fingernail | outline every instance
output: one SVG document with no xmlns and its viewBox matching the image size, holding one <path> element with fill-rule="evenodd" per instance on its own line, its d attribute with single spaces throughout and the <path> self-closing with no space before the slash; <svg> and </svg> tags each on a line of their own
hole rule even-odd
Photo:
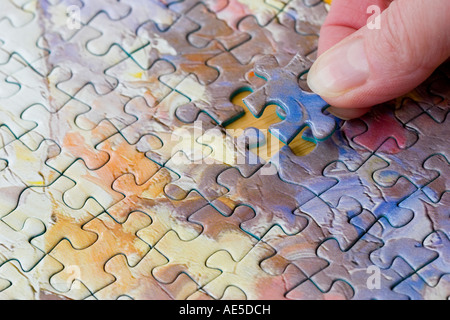
<svg viewBox="0 0 450 320">
<path fill-rule="evenodd" d="M 364 46 L 364 40 L 361 38 L 356 38 L 349 40 L 345 40 L 322 54 L 316 61 L 311 68 L 308 74 L 307 82 L 311 90 L 317 94 L 324 97 L 333 97 L 341 95 L 350 90 L 360 86 L 366 82 L 369 76 L 369 66 Z"/>
</svg>

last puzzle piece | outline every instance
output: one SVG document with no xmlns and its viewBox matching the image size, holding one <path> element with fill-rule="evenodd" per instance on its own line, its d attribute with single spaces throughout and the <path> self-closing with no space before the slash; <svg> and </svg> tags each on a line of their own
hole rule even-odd
<svg viewBox="0 0 450 320">
<path fill-rule="evenodd" d="M 270 132 L 284 143 L 289 144 L 296 135 L 306 126 L 310 127 L 314 137 L 318 140 L 324 140 L 330 136 L 334 131 L 336 127 L 336 119 L 322 112 L 328 105 L 321 97 L 315 94 L 303 91 L 298 84 L 299 77 L 309 70 L 312 62 L 305 58 L 301 54 L 296 54 L 292 60 L 285 66 L 281 68 L 275 56 L 271 55 L 264 56 L 255 63 L 255 73 L 259 76 L 267 80 L 266 84 L 242 100 L 248 108 L 256 117 L 261 116 L 266 106 L 271 104 L 275 104 L 282 108 L 286 115 L 284 120 L 269 127 Z"/>
</svg>

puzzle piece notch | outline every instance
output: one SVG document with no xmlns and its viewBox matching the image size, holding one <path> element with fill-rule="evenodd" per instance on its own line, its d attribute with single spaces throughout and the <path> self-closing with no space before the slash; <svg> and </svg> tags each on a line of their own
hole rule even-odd
<svg viewBox="0 0 450 320">
<path fill-rule="evenodd" d="M 408 296 L 398 290 L 398 284 L 407 278 L 414 274 L 414 269 L 400 257 L 396 257 L 391 265 L 385 269 L 381 269 L 374 265 L 370 266 L 365 270 L 361 270 L 358 272 L 366 276 L 366 287 L 363 285 L 359 286 L 353 297 L 354 300 L 409 300 Z"/>
<path fill-rule="evenodd" d="M 315 274 L 327 266 L 327 261 L 317 256 L 316 252 L 318 245 L 324 241 L 327 237 L 316 222 L 306 215 L 299 212 L 298 214 L 304 217 L 308 222 L 301 231 L 293 235 L 288 235 L 277 225 L 273 226 L 267 233 L 265 233 L 261 240 L 271 246 L 277 253 L 260 261 L 261 268 L 267 273 L 271 275 L 282 275 L 287 267 L 292 264 L 300 270 L 308 279 Z"/>
<path fill-rule="evenodd" d="M 243 257 L 257 240 L 240 229 L 240 224 L 254 215 L 253 211 L 247 207 L 241 207 L 228 217 L 222 215 L 202 198 L 203 203 L 196 200 L 198 193 L 191 193 L 194 197 L 190 200 L 175 201 L 170 203 L 178 207 L 171 213 L 174 219 L 180 219 L 180 224 L 174 225 L 176 229 L 166 230 L 166 234 L 152 234 L 161 229 L 158 224 L 154 225 L 155 221 L 147 228 L 139 231 L 139 236 L 148 243 L 152 243 L 155 249 L 166 257 L 169 262 L 167 264 L 154 269 L 154 275 L 157 280 L 167 284 L 173 282 L 180 274 L 185 273 L 191 277 L 201 287 L 219 274 L 205 267 L 205 262 L 209 255 L 221 249 L 225 249 L 232 253 L 237 260 Z M 166 200 L 162 202 L 156 201 L 155 210 L 158 214 L 153 215 L 156 220 L 160 219 L 167 227 L 167 223 L 162 217 L 165 211 L 164 206 Z M 186 222 L 197 225 L 202 229 L 195 236 L 185 237 L 188 226 Z M 194 208 L 196 204 L 202 205 Z"/>
<path fill-rule="evenodd" d="M 230 136 L 226 131 L 219 127 L 213 127 L 206 130 L 202 130 L 197 133 L 194 131 L 193 139 L 187 147 L 180 144 L 183 149 L 172 156 L 170 160 L 163 165 L 176 173 L 181 177 L 176 181 L 174 181 L 166 186 L 165 192 L 168 197 L 179 200 L 184 198 L 189 191 L 194 190 L 198 191 L 206 200 L 211 201 L 227 193 L 227 189 L 217 183 L 216 179 L 219 174 L 225 170 L 231 167 L 237 168 L 243 175 L 247 177 L 251 175 L 263 165 L 262 161 L 258 156 L 253 154 L 249 149 L 249 145 L 261 143 L 262 137 L 257 129 L 253 129 L 247 128 L 237 139 Z M 192 131 L 182 135 L 186 139 L 192 135 Z M 196 143 L 201 144 L 205 149 L 199 148 Z M 193 126 L 199 126 L 197 120 Z M 194 156 L 190 155 L 193 150 Z M 178 150 L 177 147 L 172 150 Z"/>
<path fill-rule="evenodd" d="M 79 290 L 72 290 L 65 295 L 57 294 L 49 282 L 52 275 L 63 269 L 63 265 L 46 254 L 30 272 L 23 269 L 19 261 L 15 260 L 11 260 L 5 263 L 0 266 L 0 284 L 4 279 L 9 287 L 0 289 L 0 298 L 6 300 L 12 300 L 16 299 L 23 300 L 51 300 L 55 299 L 59 300 L 72 299 L 82 299 L 91 294 L 80 285 Z"/>
<path fill-rule="evenodd" d="M 267 105 L 271 104 L 275 104 L 281 107 L 286 113 L 286 118 L 280 122 L 271 126 L 270 131 L 285 144 L 289 144 L 292 140 L 305 126 L 309 126 L 314 136 L 318 140 L 324 140 L 332 134 L 336 127 L 336 121 L 331 117 L 322 112 L 328 105 L 324 100 L 317 95 L 302 91 L 298 84 L 298 77 L 309 69 L 313 62 L 307 60 L 298 53 L 286 66 L 280 67 L 276 57 L 270 55 L 264 57 L 256 63 L 255 68 L 256 73 L 268 80 L 266 84 L 242 100 L 253 114 L 257 117 L 261 115 Z"/>
<path fill-rule="evenodd" d="M 99 95 L 95 90 L 95 88 L 89 84 L 79 90 L 73 98 L 85 104 L 90 110 L 76 117 L 75 122 L 82 130 L 91 130 L 98 126 L 102 121 L 107 120 L 110 122 L 119 130 L 124 128 L 136 121 L 134 117 L 128 114 L 124 111 L 124 107 L 131 99 L 121 94 L 115 90 L 103 95 Z M 106 110 L 105 106 L 109 106 Z"/>
<path fill-rule="evenodd" d="M 22 3 L 18 3 L 14 1 L 8 0 L 2 2 L 0 11 L 2 12 L 0 15 L 0 21 L 4 19 L 9 20 L 14 27 L 21 27 L 31 22 L 34 17 L 34 15 L 31 10 L 27 10 L 27 5 Z"/>
<path fill-rule="evenodd" d="M 286 4 L 286 0 L 232 0 L 230 1 L 221 1 L 217 2 L 211 1 L 210 8 L 215 11 L 219 19 L 226 21 L 231 28 L 237 28 L 238 23 L 247 16 L 251 15 L 255 16 L 258 22 L 262 26 L 266 26 L 277 17 L 284 8 Z"/>
<path fill-rule="evenodd" d="M 427 79 L 413 91 L 405 97 L 401 99 L 400 106 L 396 111 L 396 115 L 405 125 L 418 116 L 424 113 L 433 119 L 436 123 L 442 123 L 446 118 L 450 110 L 450 106 L 449 102 L 450 94 L 448 90 L 450 79 L 448 69 L 449 69 L 448 64 L 444 63 Z"/>
<path fill-rule="evenodd" d="M 447 274 L 450 274 L 449 266 L 450 256 L 450 251 L 449 247 L 450 243 L 449 236 L 444 231 L 438 230 L 433 232 L 429 235 L 423 240 L 423 246 L 429 250 L 431 250 L 438 254 L 437 258 L 430 263 L 425 265 L 424 267 L 417 271 L 417 274 L 424 279 L 427 284 L 432 287 L 435 287 L 438 283 L 441 277 Z"/>
</svg>

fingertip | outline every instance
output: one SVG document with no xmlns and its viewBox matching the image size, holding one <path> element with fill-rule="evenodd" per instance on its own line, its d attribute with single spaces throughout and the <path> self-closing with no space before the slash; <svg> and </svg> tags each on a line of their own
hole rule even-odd
<svg viewBox="0 0 450 320">
<path fill-rule="evenodd" d="M 369 108 L 340 108 L 332 106 L 327 109 L 327 111 L 328 111 L 335 116 L 343 120 L 349 120 L 353 119 L 358 118 L 369 112 L 371 110 L 370 106 Z"/>
</svg>

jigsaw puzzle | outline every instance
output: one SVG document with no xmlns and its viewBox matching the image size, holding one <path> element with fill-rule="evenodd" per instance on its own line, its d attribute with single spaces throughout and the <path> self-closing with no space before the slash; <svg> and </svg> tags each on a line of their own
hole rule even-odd
<svg viewBox="0 0 450 320">
<path fill-rule="evenodd" d="M 357 120 L 339 121 L 326 112 L 327 104 L 318 96 L 309 92 L 305 80 L 315 56 L 319 30 L 327 14 L 326 3 L 316 0 L 0 0 L 0 299 L 254 299 L 450 299 L 450 155 L 449 151 L 450 71 L 448 62 L 433 73 L 427 81 L 407 95 L 383 105 Z M 255 128 L 243 128 L 239 134 L 227 132 L 226 126 L 250 111 L 257 117 L 274 102 L 278 107 L 279 122 L 272 125 L 270 134 Z M 260 159 L 255 150 L 272 134 L 285 145 L 269 160 Z M 314 151 L 306 155 L 297 155 L 288 144 L 299 137 L 315 143 Z M 242 91 L 251 91 L 244 108 L 232 101 Z"/>
</svg>

